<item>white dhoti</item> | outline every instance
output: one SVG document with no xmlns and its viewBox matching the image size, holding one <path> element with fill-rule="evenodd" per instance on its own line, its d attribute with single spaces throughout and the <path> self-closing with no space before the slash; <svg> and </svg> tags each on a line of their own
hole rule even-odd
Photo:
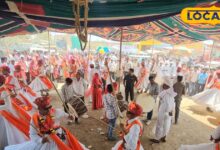
<svg viewBox="0 0 220 150">
<path fill-rule="evenodd" d="M 177 95 L 173 90 L 173 88 L 169 88 L 169 89 L 163 91 L 159 94 L 160 102 L 159 110 L 158 115 L 158 119 L 157 119 L 155 135 L 157 140 L 159 140 L 164 137 L 168 135 L 172 122 L 172 117 L 169 113 L 173 112 L 173 111 L 175 107 L 174 97 Z M 168 83 L 165 84 L 169 85 Z"/>
<path fill-rule="evenodd" d="M 139 88 L 143 90 L 143 89 L 147 89 L 148 83 L 149 83 L 148 76 L 146 75 L 141 83 L 140 82 Z"/>
<path fill-rule="evenodd" d="M 158 114 L 158 117 L 156 125 L 156 131 L 155 133 L 156 139 L 160 140 L 160 139 L 164 137 L 169 133 L 172 122 L 172 117 L 168 115 L 170 114 L 166 113 L 164 114 Z"/>
</svg>

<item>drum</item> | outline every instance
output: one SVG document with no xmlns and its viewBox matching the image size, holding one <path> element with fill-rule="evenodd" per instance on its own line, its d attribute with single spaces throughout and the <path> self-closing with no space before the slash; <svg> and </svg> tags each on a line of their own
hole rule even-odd
<svg viewBox="0 0 220 150">
<path fill-rule="evenodd" d="M 127 102 L 123 100 L 119 100 L 118 103 L 119 108 L 121 112 L 122 112 L 126 111 L 128 107 L 128 103 Z"/>
<path fill-rule="evenodd" d="M 117 100 L 123 100 L 123 97 L 120 91 L 117 95 L 116 93 L 116 96 Z"/>
<path fill-rule="evenodd" d="M 136 99 L 136 103 L 140 105 L 141 107 L 142 105 L 143 111 L 144 112 L 146 113 L 151 111 L 151 109 L 152 111 L 155 105 L 155 101 L 154 99 L 151 95 L 144 93 L 139 95 L 138 95 Z"/>
<path fill-rule="evenodd" d="M 81 98 L 75 97 L 74 97 L 70 99 L 69 104 L 74 108 L 76 112 L 79 117 L 86 113 L 88 110 L 84 102 Z"/>
</svg>

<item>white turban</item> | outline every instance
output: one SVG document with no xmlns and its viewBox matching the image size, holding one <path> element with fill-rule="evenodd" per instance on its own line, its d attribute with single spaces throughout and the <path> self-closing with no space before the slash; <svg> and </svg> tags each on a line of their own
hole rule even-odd
<svg viewBox="0 0 220 150">
<path fill-rule="evenodd" d="M 173 85 L 173 80 L 168 77 L 164 77 L 163 80 L 163 84 L 165 84 L 169 86 L 170 87 L 174 86 Z"/>
<path fill-rule="evenodd" d="M 184 73 L 180 72 L 176 74 L 178 75 L 176 76 L 182 76 L 183 78 L 183 74 Z"/>
</svg>

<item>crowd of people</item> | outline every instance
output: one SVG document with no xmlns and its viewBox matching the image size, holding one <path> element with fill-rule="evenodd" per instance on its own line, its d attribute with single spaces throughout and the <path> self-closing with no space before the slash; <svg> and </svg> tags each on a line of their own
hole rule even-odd
<svg viewBox="0 0 220 150">
<path fill-rule="evenodd" d="M 178 124 L 181 101 L 183 95 L 190 96 L 198 103 L 206 106 L 212 111 L 220 111 L 220 72 L 218 68 L 214 69 L 209 69 L 195 66 L 191 66 L 177 59 L 167 59 L 164 57 L 156 57 L 149 60 L 130 58 L 126 56 L 122 56 L 122 62 L 120 65 L 118 60 L 111 58 L 111 55 L 101 55 L 69 54 L 57 55 L 53 54 L 36 52 L 31 54 L 26 52 L 23 53 L 15 52 L 5 57 L 1 57 L 0 68 L 0 121 L 1 125 L 0 132 L 3 138 L 0 138 L 0 149 L 13 150 L 29 149 L 46 150 L 58 149 L 63 150 L 67 150 L 71 149 L 78 150 L 87 149 L 84 145 L 79 142 L 76 137 L 60 124 L 62 119 L 73 120 L 79 124 L 79 117 L 88 118 L 87 110 L 80 115 L 70 114 L 71 109 L 69 104 L 76 100 L 85 105 L 87 98 L 92 104 L 92 110 L 104 109 L 104 113 L 102 119 L 108 121 L 108 127 L 107 140 L 114 141 L 117 139 L 114 133 L 114 129 L 116 125 L 116 121 L 120 114 L 120 110 L 117 101 L 116 94 L 123 89 L 125 100 L 129 103 L 126 114 L 128 120 L 126 125 L 120 124 L 122 130 L 121 139 L 113 148 L 113 150 L 143 150 L 140 141 L 140 137 L 143 133 L 143 125 L 139 118 L 143 113 L 142 107 L 135 102 L 135 94 L 145 93 L 153 98 L 155 105 L 159 99 L 158 115 L 156 125 L 155 138 L 149 140 L 154 143 L 166 142 L 166 138 L 172 125 L 172 118 L 174 117 L 174 123 Z M 48 91 L 56 87 L 54 83 L 63 83 L 61 90 L 61 99 L 64 106 L 64 110 L 54 108 L 51 104 L 51 98 Z M 146 125 L 150 125 L 153 114 L 153 107 L 147 114 L 145 121 Z M 220 134 L 211 137 L 214 141 L 220 138 Z M 121 83 L 125 88 L 120 87 Z"/>
</svg>

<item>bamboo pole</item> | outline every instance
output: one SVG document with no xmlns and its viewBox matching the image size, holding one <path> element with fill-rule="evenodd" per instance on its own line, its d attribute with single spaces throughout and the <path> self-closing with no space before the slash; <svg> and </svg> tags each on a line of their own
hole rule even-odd
<svg viewBox="0 0 220 150">
<path fill-rule="evenodd" d="M 120 92 L 120 88 L 121 78 L 121 68 L 122 54 L 122 49 L 123 35 L 123 28 L 120 28 L 121 32 L 120 42 L 120 46 L 119 59 L 119 72 L 120 76 L 119 77 L 119 85 L 118 92 Z"/>
<path fill-rule="evenodd" d="M 48 49 L 50 53 L 50 33 L 48 29 Z"/>
<path fill-rule="evenodd" d="M 153 60 L 153 56 L 154 48 L 154 37 L 153 39 L 153 43 L 151 55 L 151 62 Z M 154 67 L 154 66 L 153 62 L 152 65 L 150 69 L 150 73 L 151 73 Z"/>
<path fill-rule="evenodd" d="M 209 70 L 211 70 L 211 64 L 213 51 L 215 42 L 213 39 L 213 43 L 212 48 L 210 54 L 209 66 Z"/>
<path fill-rule="evenodd" d="M 4 43 L 7 50 L 6 49 L 7 53 L 7 56 L 11 55 L 10 54 L 9 46 L 8 45 L 5 39 L 4 38 Z"/>
<path fill-rule="evenodd" d="M 88 57 L 88 61 L 90 61 L 90 57 L 91 47 L 90 43 L 91 45 L 91 35 L 90 33 L 89 40 L 89 44 Z"/>
<path fill-rule="evenodd" d="M 204 60 L 205 53 L 206 49 L 206 45 L 204 44 L 203 43 L 204 48 L 203 46 L 203 51 L 202 60 Z"/>
</svg>

